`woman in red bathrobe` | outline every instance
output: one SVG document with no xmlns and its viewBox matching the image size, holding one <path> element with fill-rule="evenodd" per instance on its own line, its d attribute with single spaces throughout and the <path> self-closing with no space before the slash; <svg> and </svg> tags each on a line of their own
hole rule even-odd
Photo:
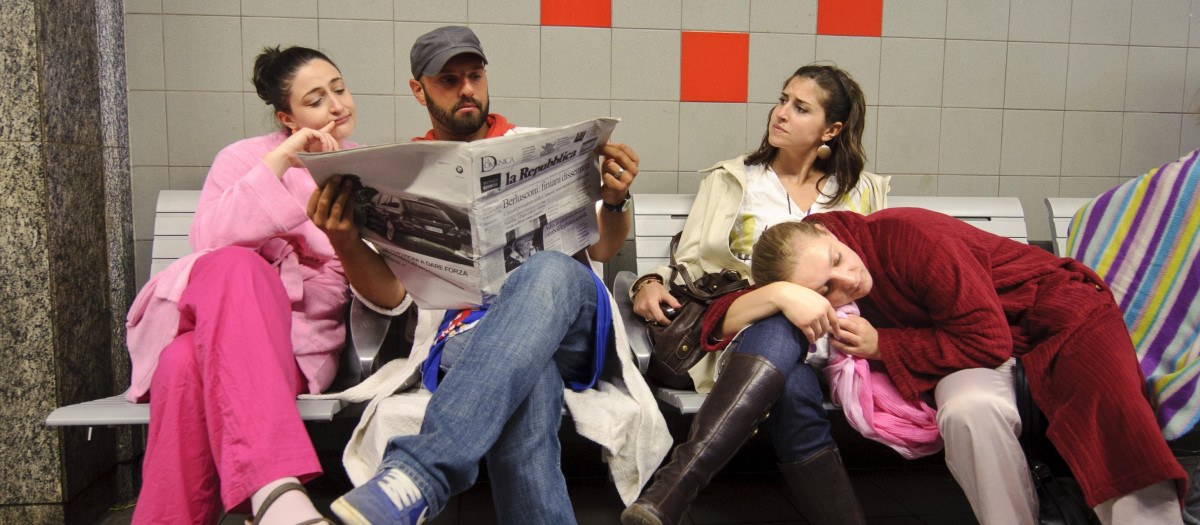
<svg viewBox="0 0 1200 525">
<path fill-rule="evenodd" d="M 1075 260 L 1057 257 L 1041 249 L 987 233 L 951 217 L 920 209 L 896 208 L 865 216 L 840 211 L 813 215 L 798 223 L 784 223 L 766 231 L 754 248 L 752 273 L 759 286 L 754 291 L 726 297 L 708 309 L 705 320 L 705 338 L 726 339 L 767 312 L 782 312 L 798 326 L 837 337 L 831 344 L 846 353 L 881 361 L 901 393 L 911 401 L 932 390 L 940 379 L 957 370 L 982 367 L 993 368 L 1015 355 L 1027 370 L 1032 397 L 1048 418 L 1047 434 L 1079 480 L 1087 501 L 1106 523 L 1182 523 L 1178 499 L 1186 489 L 1186 477 L 1159 430 L 1130 338 L 1110 290 L 1093 271 Z M 867 317 L 852 317 L 835 325 L 818 312 L 856 300 Z M 800 287 L 817 293 L 778 293 Z"/>
</svg>

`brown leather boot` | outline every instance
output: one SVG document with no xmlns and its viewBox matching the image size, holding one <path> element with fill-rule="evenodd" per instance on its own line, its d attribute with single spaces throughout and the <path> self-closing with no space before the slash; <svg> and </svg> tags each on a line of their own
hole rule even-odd
<svg viewBox="0 0 1200 525">
<path fill-rule="evenodd" d="M 828 524 L 865 524 L 865 518 L 838 451 L 835 447 L 827 447 L 804 461 L 778 465 L 785 479 L 801 508 L 802 512 L 811 523 L 823 525 Z"/>
<path fill-rule="evenodd" d="M 651 484 L 635 502 L 621 514 L 623 525 L 660 524 L 674 525 L 678 523 L 697 494 L 752 435 L 782 391 L 786 380 L 769 361 L 756 354 L 734 353 L 694 418 L 687 441 L 675 448 L 669 463 L 658 470 Z"/>
</svg>

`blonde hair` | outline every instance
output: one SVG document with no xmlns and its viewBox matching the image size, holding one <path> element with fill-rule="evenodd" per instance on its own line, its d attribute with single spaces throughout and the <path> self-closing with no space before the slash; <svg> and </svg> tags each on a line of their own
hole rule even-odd
<svg viewBox="0 0 1200 525">
<path fill-rule="evenodd" d="M 799 252 L 796 242 L 798 238 L 813 239 L 820 235 L 830 235 L 817 222 L 786 222 L 772 226 L 766 229 L 752 248 L 752 260 L 751 275 L 754 282 L 759 285 L 786 280 L 794 273 Z"/>
</svg>

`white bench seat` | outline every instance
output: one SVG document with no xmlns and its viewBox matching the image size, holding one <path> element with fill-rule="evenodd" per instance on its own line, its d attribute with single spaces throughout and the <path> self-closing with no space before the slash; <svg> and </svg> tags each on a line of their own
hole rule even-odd
<svg viewBox="0 0 1200 525">
<path fill-rule="evenodd" d="M 59 408 L 53 411 L 46 419 L 45 424 L 49 426 L 92 426 L 148 424 L 150 417 L 149 403 L 129 403 L 122 395 L 118 395 Z M 344 405 L 338 400 L 297 400 L 297 405 L 301 418 L 307 421 L 331 421 Z"/>
<path fill-rule="evenodd" d="M 1091 198 L 1046 198 L 1045 202 L 1050 220 L 1050 228 L 1055 254 L 1061 257 L 1065 257 L 1070 224 L 1075 214 L 1079 209 L 1092 200 Z"/>
</svg>

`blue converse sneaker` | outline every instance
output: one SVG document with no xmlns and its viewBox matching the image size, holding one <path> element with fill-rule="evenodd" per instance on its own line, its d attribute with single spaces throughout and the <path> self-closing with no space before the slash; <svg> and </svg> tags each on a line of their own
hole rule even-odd
<svg viewBox="0 0 1200 525">
<path fill-rule="evenodd" d="M 331 509 L 346 525 L 381 525 L 385 524 L 416 525 L 425 522 L 428 507 L 419 489 L 408 476 L 398 469 L 390 468 L 377 475 L 366 483 L 352 490 L 332 503 Z"/>
</svg>

